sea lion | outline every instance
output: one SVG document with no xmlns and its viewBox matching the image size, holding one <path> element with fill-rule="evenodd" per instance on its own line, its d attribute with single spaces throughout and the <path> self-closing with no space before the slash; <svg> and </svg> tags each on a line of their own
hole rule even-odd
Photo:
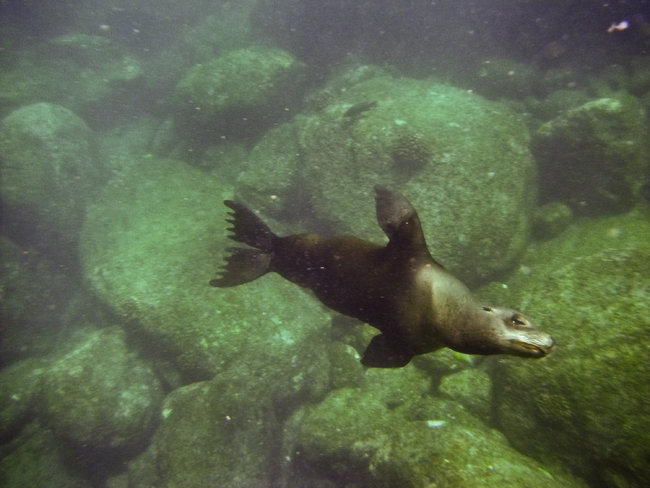
<svg viewBox="0 0 650 488">
<path fill-rule="evenodd" d="M 519 312 L 508 308 L 488 306 L 478 301 L 466 286 L 442 267 L 429 253 L 417 212 L 404 196 L 387 186 L 377 185 L 376 189 L 376 211 L 379 224 L 390 240 L 384 247 L 352 236 L 325 237 L 314 234 L 301 234 L 279 237 L 258 217 L 242 204 L 228 200 L 223 203 L 232 210 L 230 239 L 248 244 L 249 248 L 230 248 L 222 276 L 209 282 L 214 287 L 229 287 L 252 281 L 270 271 L 276 272 L 288 280 L 311 290 L 322 303 L 335 311 L 358 319 L 382 331 L 373 338 L 364 353 L 361 362 L 370 367 L 400 367 L 406 365 L 414 355 L 423 354 L 445 347 L 464 353 L 475 354 L 506 354 L 536 358 L 544 357 L 554 349 L 555 341 L 551 336 L 539 330 L 529 319 Z"/>
</svg>

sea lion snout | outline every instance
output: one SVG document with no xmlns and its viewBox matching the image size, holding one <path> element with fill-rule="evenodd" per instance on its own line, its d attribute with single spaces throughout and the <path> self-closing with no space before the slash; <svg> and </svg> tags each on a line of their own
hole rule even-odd
<svg viewBox="0 0 650 488">
<path fill-rule="evenodd" d="M 484 311 L 498 319 L 500 323 L 496 332 L 499 337 L 504 353 L 525 357 L 536 358 L 541 358 L 546 356 L 552 352 L 556 344 L 555 339 L 550 335 L 540 330 L 525 316 L 518 311 L 506 308 L 482 307 Z"/>
<path fill-rule="evenodd" d="M 553 337 L 541 332 L 540 333 L 542 341 L 534 342 L 529 338 L 527 342 L 517 340 L 513 341 L 513 347 L 517 350 L 521 351 L 520 356 L 536 358 L 541 358 L 546 356 L 552 352 L 556 343 Z"/>
</svg>

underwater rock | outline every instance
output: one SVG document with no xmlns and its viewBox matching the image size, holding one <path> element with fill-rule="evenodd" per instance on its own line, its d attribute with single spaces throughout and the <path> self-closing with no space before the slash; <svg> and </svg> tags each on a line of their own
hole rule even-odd
<svg viewBox="0 0 650 488">
<path fill-rule="evenodd" d="M 590 101 L 591 98 L 586 90 L 562 88 L 550 92 L 541 102 L 536 99 L 529 98 L 528 109 L 534 114 L 536 118 L 543 121 L 547 121 L 563 114 L 569 109 L 578 107 Z"/>
<path fill-rule="evenodd" d="M 148 365 L 128 349 L 124 332 L 115 326 L 88 334 L 86 340 L 75 345 L 71 351 L 52 362 L 43 377 L 43 390 L 38 405 L 39 415 L 58 437 L 86 450 L 106 450 L 127 452 L 142 446 L 153 432 L 158 420 L 162 398 L 162 386 Z"/>
<path fill-rule="evenodd" d="M 239 165 L 241 172 L 236 180 L 236 189 L 237 199 L 271 217 L 291 221 L 305 216 L 306 211 L 305 196 L 301 191 L 301 186 L 291 183 L 296 177 L 300 160 L 300 149 L 297 138 L 298 129 L 304 117 L 298 115 L 295 120 L 280 125 L 269 130 L 253 148 L 243 164 Z"/>
<path fill-rule="evenodd" d="M 1 305 L 0 310 L 0 364 L 7 365 L 19 360 L 34 356 L 41 356 L 50 352 L 62 338 L 62 320 L 72 296 L 80 288 L 74 282 L 72 277 L 57 263 L 33 249 L 23 248 L 4 236 L 0 236 L 0 301 Z"/>
<path fill-rule="evenodd" d="M 0 72 L 0 106 L 13 108 L 39 102 L 55 103 L 69 109 L 78 114 L 92 127 L 105 126 L 117 118 L 124 117 L 126 112 L 135 113 L 134 107 L 142 108 L 142 100 L 148 100 L 149 93 L 144 91 L 143 76 L 144 72 L 140 60 L 131 55 L 125 54 L 122 48 L 105 37 L 76 33 L 69 33 L 32 46 L 19 52 L 14 66 Z"/>
<path fill-rule="evenodd" d="M 0 439 L 6 441 L 11 438 L 23 428 L 26 423 L 34 417 L 34 408 L 41 389 L 41 380 L 48 361 L 38 358 L 18 362 L 0 370 Z"/>
<path fill-rule="evenodd" d="M 469 412 L 487 424 L 490 422 L 491 408 L 491 390 L 492 386 L 490 377 L 484 368 L 466 368 L 458 372 L 446 375 L 442 379 L 439 386 L 439 391 L 464 406 Z"/>
<path fill-rule="evenodd" d="M 513 305 L 526 304 L 526 310 L 557 339 L 557 348 L 553 355 L 534 365 L 502 358 L 496 361 L 492 372 L 495 400 L 494 411 L 496 423 L 516 448 L 546 463 L 561 463 L 600 486 L 644 487 L 650 475 L 647 459 L 650 455 L 650 418 L 647 414 L 650 368 L 646 359 L 650 353 L 647 330 L 650 326 L 650 228 L 647 215 L 635 212 L 629 215 L 608 218 L 573 226 L 556 239 L 538 243 L 523 257 L 526 273 L 517 273 L 508 283 L 507 291 L 495 286 L 489 293 L 493 300 L 508 294 Z"/>
<path fill-rule="evenodd" d="M 228 185 L 182 162 L 152 158 L 143 160 L 115 176 L 89 208 L 82 235 L 81 247 L 85 277 L 101 299 L 112 307 L 128 327 L 140 329 L 160 343 L 186 380 L 205 380 L 242 362 L 273 373 L 277 380 L 275 398 L 281 402 L 303 401 L 322 395 L 328 383 L 327 348 L 313 345 L 323 343 L 329 317 L 314 298 L 277 276 L 264 277 L 246 288 L 217 290 L 208 284 L 221 264 L 225 248 L 230 244 L 223 226 L 227 211 L 221 200 L 232 197 L 232 190 Z"/>
<path fill-rule="evenodd" d="M 537 208 L 535 212 L 533 227 L 533 233 L 537 238 L 546 239 L 555 237 L 568 227 L 573 217 L 573 212 L 569 206 L 561 202 L 550 202 Z"/>
<path fill-rule="evenodd" d="M 632 73 L 630 81 L 629 91 L 636 96 L 643 97 L 649 93 L 650 93 L 650 62 L 646 56 L 639 56 L 632 59 L 630 63 L 632 68 Z"/>
<path fill-rule="evenodd" d="M 430 395 L 427 377 L 410 365 L 399 370 L 385 371 L 372 370 L 365 387 L 339 389 L 332 392 L 320 403 L 300 409 L 288 422 L 285 431 L 285 478 L 287 487 L 311 486 L 410 487 L 434 486 L 464 487 L 524 487 L 528 486 L 571 487 L 586 486 L 579 480 L 548 469 L 512 449 L 499 431 L 490 429 L 466 412 L 460 404 Z"/>
<path fill-rule="evenodd" d="M 475 75 L 475 79 L 472 85 L 476 92 L 489 98 L 497 98 L 520 99 L 531 94 L 534 90 L 540 75 L 538 71 L 529 65 L 521 63 L 505 58 L 494 58 L 482 62 Z"/>
<path fill-rule="evenodd" d="M 280 427 L 270 395 L 273 385 L 260 376 L 237 376 L 228 373 L 219 375 L 210 381 L 198 382 L 175 390 L 166 397 L 163 407 L 161 423 L 147 451 L 130 465 L 129 478 L 133 486 L 185 486 L 192 487 L 213 486 L 238 488 L 243 487 L 259 488 L 273 486 L 272 477 L 277 475 L 277 466 L 279 454 L 279 439 Z"/>
<path fill-rule="evenodd" d="M 295 220 L 304 220 L 309 230 L 353 234 L 379 243 L 384 238 L 376 224 L 371 192 L 374 184 L 392 184 L 411 201 L 418 210 L 434 257 L 467 283 L 476 283 L 510 267 L 527 243 L 535 193 L 535 168 L 528 147 L 527 128 L 506 106 L 437 82 L 377 75 L 343 87 L 335 80 L 331 80 L 336 95 L 328 105 L 315 114 L 298 117 L 284 128 L 268 133 L 253 149 L 236 188 L 242 200 L 254 208 L 276 216 L 284 210 Z M 376 99 L 378 103 L 354 120 L 344 116 L 353 106 Z M 261 200 L 253 200 L 251 189 L 254 181 L 267 181 Z"/>
<path fill-rule="evenodd" d="M 290 54 L 282 50 L 260 47 L 233 50 L 209 61 L 198 64 L 189 70 L 176 85 L 176 102 L 180 112 L 179 125 L 185 128 L 187 133 L 195 137 L 197 132 L 203 130 L 212 141 L 218 136 L 242 137 L 242 134 L 256 134 L 273 122 L 286 117 L 287 107 L 292 107 L 301 92 L 305 73 L 305 65 Z"/>
<path fill-rule="evenodd" d="M 421 135 L 416 132 L 412 132 L 404 131 L 403 133 L 396 136 L 392 143 L 391 151 L 391 155 L 397 171 L 409 175 L 414 175 L 421 171 L 426 165 L 430 163 L 433 155 L 432 151 L 428 144 Z"/>
<path fill-rule="evenodd" d="M 2 445 L 2 457 L 0 461 L 0 485 L 4 488 L 42 487 L 73 488 L 91 488 L 96 485 L 85 479 L 64 463 L 61 454 L 61 443 L 48 428 L 36 421 L 27 425 L 18 437 L 10 442 Z"/>
<path fill-rule="evenodd" d="M 612 97 L 593 100 L 579 107 L 571 109 L 541 126 L 534 136 L 531 147 L 540 168 L 540 196 L 543 201 L 558 200 L 566 202 L 578 213 L 591 215 L 616 213 L 628 210 L 634 205 L 640 181 L 645 174 L 648 164 L 645 158 L 647 154 L 647 123 L 643 109 L 637 99 L 625 93 L 619 93 Z"/>
<path fill-rule="evenodd" d="M 0 129 L 0 169 L 1 173 L 0 190 L 3 202 L 3 224 L 10 235 L 20 236 L 23 243 L 27 242 L 46 251 L 65 254 L 74 260 L 77 240 L 86 204 L 105 180 L 107 175 L 97 160 L 94 134 L 80 118 L 64 107 L 47 103 L 38 103 L 18 109 L 3 119 Z"/>
</svg>

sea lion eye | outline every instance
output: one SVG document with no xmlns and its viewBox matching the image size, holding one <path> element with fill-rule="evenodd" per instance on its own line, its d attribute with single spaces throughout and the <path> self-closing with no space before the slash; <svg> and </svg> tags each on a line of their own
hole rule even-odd
<svg viewBox="0 0 650 488">
<path fill-rule="evenodd" d="M 511 320 L 512 324 L 516 326 L 525 326 L 527 325 L 526 321 L 521 319 L 519 316 L 516 315 L 511 318 Z"/>
<path fill-rule="evenodd" d="M 487 306 L 483 306 L 482 308 L 484 311 L 491 312 L 493 311 L 493 308 Z"/>
</svg>

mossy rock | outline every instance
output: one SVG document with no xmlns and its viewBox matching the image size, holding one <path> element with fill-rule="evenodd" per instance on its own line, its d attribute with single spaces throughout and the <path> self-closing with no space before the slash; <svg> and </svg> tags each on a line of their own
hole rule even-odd
<svg viewBox="0 0 650 488">
<path fill-rule="evenodd" d="M 360 487 L 398 487 L 446 486 L 455 488 L 485 486 L 538 487 L 541 479 L 544 486 L 571 487 L 586 486 L 579 480 L 544 467 L 512 449 L 499 431 L 490 429 L 465 411 L 460 404 L 429 395 L 427 377 L 410 365 L 401 370 L 373 371 L 362 388 L 340 388 L 332 392 L 319 404 L 301 409 L 288 421 L 285 458 L 289 461 L 287 478 L 289 487 L 310 486 L 340 486 L 351 484 Z"/>
<path fill-rule="evenodd" d="M 18 437 L 9 443 L 3 444 L 2 459 L 0 463 L 0 485 L 5 488 L 21 488 L 27 486 L 39 487 L 52 486 L 63 488 L 91 488 L 95 485 L 78 472 L 70 469 L 66 462 L 71 460 L 65 459 L 61 449 L 61 441 L 55 437 L 52 432 L 38 421 L 34 421 L 27 425 Z"/>
<path fill-rule="evenodd" d="M 305 66 L 291 54 L 282 50 L 255 46 L 247 48 L 232 50 L 216 58 L 196 65 L 188 70 L 176 86 L 176 98 L 181 116 L 180 125 L 192 133 L 203 129 L 214 138 L 214 133 L 237 136 L 238 132 L 231 127 L 236 126 L 238 130 L 258 131 L 269 124 L 269 119 L 282 118 L 287 105 L 292 106 L 297 93 L 301 92 Z"/>
<path fill-rule="evenodd" d="M 646 174 L 648 166 L 646 158 L 648 151 L 647 135 L 648 127 L 643 108 L 637 99 L 628 94 L 621 92 L 611 97 L 594 100 L 572 109 L 541 126 L 534 136 L 531 147 L 540 167 L 540 178 L 541 196 L 543 200 L 561 200 L 571 205 L 576 213 L 589 215 L 608 214 L 630 210 L 636 202 L 638 190 Z"/>
<path fill-rule="evenodd" d="M 144 71 L 140 60 L 134 56 L 124 54 L 124 50 L 105 37 L 76 33 L 70 33 L 29 47 L 19 53 L 18 62 L 11 68 L 0 73 L 0 111 L 7 107 L 14 108 L 39 102 L 55 103 L 71 110 L 83 117 L 86 122 L 97 127 L 123 116 L 128 107 L 136 107 L 147 96 L 142 92 Z"/>
<path fill-rule="evenodd" d="M 532 93 L 539 78 L 539 73 L 529 65 L 504 58 L 495 58 L 483 61 L 475 74 L 476 79 L 473 83 L 478 93 L 491 98 L 522 98 Z"/>
<path fill-rule="evenodd" d="M 650 417 L 646 414 L 650 388 L 647 381 L 650 372 L 646 359 L 650 351 L 647 333 L 649 325 L 650 227 L 647 214 L 635 212 L 621 217 L 595 220 L 575 226 L 556 239 L 538 244 L 523 259 L 525 273 L 519 273 L 509 281 L 507 289 L 493 287 L 481 295 L 503 298 L 507 294 L 514 306 L 519 306 L 558 341 L 556 351 L 544 360 L 523 362 L 504 358 L 496 362 L 493 376 L 496 420 L 512 444 L 524 452 L 549 463 L 563 462 L 582 476 L 613 486 L 642 487 L 650 474 L 647 461 L 650 452 Z"/>
<path fill-rule="evenodd" d="M 272 481 L 278 475 L 279 452 L 277 443 L 280 426 L 270 394 L 274 384 L 254 376 L 237 378 L 226 372 L 211 381 L 198 382 L 178 389 L 168 395 L 163 406 L 161 423 L 146 453 L 131 466 L 129 478 L 139 486 L 185 486 L 190 487 L 213 486 L 236 488 L 241 487 L 261 488 L 275 485 Z"/>
<path fill-rule="evenodd" d="M 38 412 L 57 437 L 81 448 L 101 451 L 126 452 L 142 447 L 148 439 L 157 423 L 162 397 L 162 386 L 149 366 L 128 348 L 124 332 L 116 326 L 91 333 L 85 340 L 75 345 L 70 352 L 51 361 L 42 379 L 42 391 L 39 397 Z"/>
<path fill-rule="evenodd" d="M 73 254 L 87 203 L 107 178 L 107 173 L 98 160 L 94 133 L 83 120 L 65 107 L 47 103 L 37 103 L 16 110 L 3 119 L 0 129 L 0 168 L 2 175 L 0 190 L 4 206 L 5 225 L 9 228 L 15 227 L 15 235 L 36 235 L 32 242 L 36 246 L 50 251 L 57 247 L 51 244 L 57 242 L 60 248 Z"/>
</svg>

